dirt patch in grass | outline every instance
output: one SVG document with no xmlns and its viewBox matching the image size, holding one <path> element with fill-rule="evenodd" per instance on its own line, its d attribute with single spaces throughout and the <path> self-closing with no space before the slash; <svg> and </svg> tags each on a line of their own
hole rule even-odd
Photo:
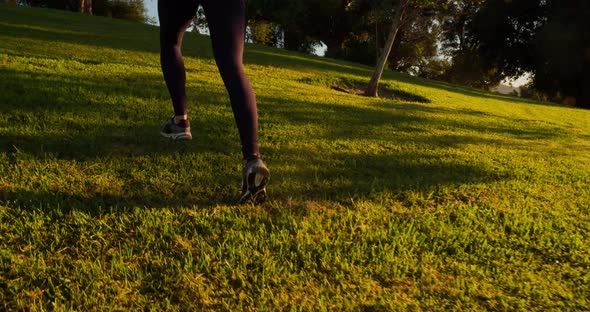
<svg viewBox="0 0 590 312">
<path fill-rule="evenodd" d="M 431 101 L 424 97 L 404 91 L 400 90 L 392 89 L 385 87 L 380 87 L 378 91 L 379 98 L 388 99 L 399 101 L 409 102 L 430 103 Z M 343 83 L 331 84 L 330 88 L 334 90 L 351 94 L 359 95 L 363 95 L 367 85 L 363 83 L 356 82 L 354 83 Z"/>
</svg>

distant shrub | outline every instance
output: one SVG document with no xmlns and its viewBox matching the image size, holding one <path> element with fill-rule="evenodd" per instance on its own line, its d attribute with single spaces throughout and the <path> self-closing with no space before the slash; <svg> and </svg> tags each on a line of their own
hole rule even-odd
<svg viewBox="0 0 590 312">
<path fill-rule="evenodd" d="M 546 102 L 550 100 L 549 96 L 547 94 L 540 91 L 536 90 L 532 84 L 533 83 L 530 83 L 524 86 L 521 86 L 521 97 L 530 99 L 543 102 Z"/>
<path fill-rule="evenodd" d="M 143 0 L 93 0 L 93 6 L 94 14 L 97 15 L 140 22 L 146 22 L 146 12 Z"/>
<path fill-rule="evenodd" d="M 262 44 L 269 45 L 273 45 L 276 40 L 276 30 L 277 26 L 271 22 L 263 20 L 249 20 L 249 38 L 252 42 Z"/>
<path fill-rule="evenodd" d="M 143 0 L 92 0 L 92 14 L 102 16 L 106 16 L 114 18 L 123 19 L 140 22 L 147 22 L 145 5 Z M 26 5 L 37 7 L 45 7 L 62 10 L 76 11 L 80 11 L 80 4 L 79 0 L 0 0 L 0 3 L 8 3 Z"/>
</svg>

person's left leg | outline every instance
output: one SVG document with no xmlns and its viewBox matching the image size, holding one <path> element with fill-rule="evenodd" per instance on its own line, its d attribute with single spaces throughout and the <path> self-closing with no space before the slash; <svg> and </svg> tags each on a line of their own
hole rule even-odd
<svg viewBox="0 0 590 312">
<path fill-rule="evenodd" d="M 161 134 L 166 137 L 181 140 L 189 140 L 193 137 L 190 132 L 190 126 L 187 119 L 186 86 L 186 75 L 181 50 L 182 41 L 185 31 L 196 14 L 196 10 L 198 4 L 196 0 L 178 0 L 174 1 L 166 0 L 158 0 L 158 12 L 160 23 L 160 34 L 161 64 L 163 75 L 171 97 L 175 113 L 175 117 L 162 126 Z"/>
</svg>

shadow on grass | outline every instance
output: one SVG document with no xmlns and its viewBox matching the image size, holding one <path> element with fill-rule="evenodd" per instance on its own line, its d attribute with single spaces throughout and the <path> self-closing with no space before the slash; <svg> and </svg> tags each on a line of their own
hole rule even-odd
<svg viewBox="0 0 590 312">
<path fill-rule="evenodd" d="M 472 110 L 456 110 L 409 103 L 386 105 L 379 102 L 362 106 L 307 102 L 286 98 L 259 96 L 261 110 L 268 118 L 262 135 L 263 151 L 273 172 L 270 194 L 279 201 L 294 197 L 302 200 L 347 202 L 351 198 L 377 198 L 383 194 L 398 194 L 407 190 L 426 190 L 445 185 L 484 183 L 513 178 L 509 174 L 460 158 L 450 158 L 446 149 L 466 144 L 493 145 L 510 144 L 499 140 L 481 138 L 480 134 L 496 134 L 510 139 L 549 140 L 563 135 L 563 130 L 552 125 L 537 123 L 523 126 L 526 120 L 499 116 Z M 6 154 L 7 164 L 19 170 L 18 160 L 51 162 L 61 160 L 102 164 L 116 160 L 120 163 L 114 171 L 129 190 L 113 193 L 87 190 L 82 196 L 67 192 L 3 187 L 0 191 L 0 203 L 32 209 L 48 205 L 65 209 L 79 209 L 91 212 L 128 207 L 183 207 L 195 205 L 204 208 L 235 203 L 240 176 L 238 170 L 228 170 L 236 160 L 239 148 L 234 124 L 230 116 L 212 115 L 194 124 L 195 141 L 181 145 L 159 139 L 157 125 L 145 120 L 116 124 L 98 122 L 109 110 L 96 111 L 97 121 L 91 125 L 76 121 L 60 122 L 59 115 L 70 110 L 76 112 L 88 111 L 83 101 L 60 100 L 61 87 L 68 85 L 67 79 L 53 79 L 54 91 L 41 88 L 26 89 L 31 98 L 44 98 L 48 100 L 39 108 L 32 101 L 21 107 L 15 103 L 2 107 L 1 113 L 22 118 L 14 121 L 36 130 L 29 133 L 5 131 L 0 135 L 0 153 Z M 182 187 L 157 187 L 159 182 L 134 178 L 129 171 L 145 171 L 147 177 L 156 176 L 153 171 L 203 170 L 197 167 L 183 168 L 182 158 L 200 158 L 189 166 L 207 166 L 207 173 L 203 180 L 194 177 Z M 114 92 L 114 97 L 142 96 L 129 89 L 111 89 L 106 82 L 89 81 L 80 90 L 104 84 L 98 92 Z M 15 74 L 6 79 L 19 80 L 23 85 L 35 83 Z M 291 133 L 287 129 L 314 129 L 318 127 L 323 131 Z M 372 132 L 382 126 L 388 126 L 387 134 Z M 122 103 L 121 111 L 133 110 L 130 104 Z M 461 129 L 461 133 L 438 132 L 446 129 Z M 210 109 L 222 103 L 212 103 Z M 53 119 L 53 124 L 42 124 Z"/>
<path fill-rule="evenodd" d="M 159 27 L 146 25 L 142 23 L 97 16 L 88 16 L 66 11 L 36 8 L 16 7 L 3 5 L 2 9 L 6 12 L 0 12 L 0 35 L 22 40 L 29 39 L 35 41 L 58 44 L 59 42 L 94 47 L 99 47 L 140 52 L 145 52 L 159 54 L 160 50 L 159 43 Z M 208 37 L 194 33 L 186 33 L 186 39 L 189 43 L 185 45 L 184 52 L 190 57 L 209 59 L 213 57 Z M 71 54 L 76 59 L 76 53 Z M 30 18 L 24 20 L 25 16 Z"/>
<path fill-rule="evenodd" d="M 57 162 L 61 160 L 102 164 L 118 158 L 121 163 L 114 171 L 129 190 L 113 193 L 89 190 L 82 196 L 63 191 L 37 190 L 0 186 L 0 203 L 33 209 L 48 206 L 91 211 L 129 207 L 178 207 L 195 205 L 206 207 L 235 202 L 240 172 L 227 169 L 239 156 L 235 126 L 231 117 L 224 113 L 197 115 L 192 127 L 195 140 L 189 144 L 179 145 L 159 139 L 157 118 L 150 117 L 159 109 L 147 106 L 136 108 L 125 99 L 134 98 L 144 100 L 155 98 L 168 103 L 161 76 L 115 77 L 110 81 L 53 74 L 35 74 L 4 70 L 0 79 L 3 103 L 0 109 L 6 130 L 0 131 L 0 154 L 5 154 L 7 161 L 4 165 L 11 170 L 20 170 L 18 160 Z M 528 120 L 499 116 L 472 110 L 455 110 L 408 103 L 386 104 L 367 100 L 368 105 L 358 106 L 307 102 L 289 98 L 259 96 L 261 112 L 268 117 L 262 135 L 263 151 L 273 172 L 270 192 L 278 201 L 294 197 L 306 200 L 329 200 L 345 202 L 352 197 L 373 197 L 385 192 L 393 194 L 409 190 L 424 190 L 442 185 L 492 182 L 512 178 L 485 165 L 449 157 L 445 149 L 466 144 L 491 145 L 509 144 L 503 141 L 481 138 L 479 134 L 494 134 L 513 139 L 548 140 L 564 135 L 561 128 Z M 354 64 L 305 56 L 257 46 L 249 46 L 250 62 L 262 65 L 305 67 L 351 73 L 362 76 L 370 74 L 370 69 Z M 130 170 L 151 171 L 205 170 L 198 167 L 182 168 L 180 160 L 183 155 L 191 159 L 203 156 L 196 164 L 207 168 L 207 175 L 202 182 L 196 179 L 185 181 L 187 186 L 165 189 L 154 187 L 155 182 L 132 179 Z M 40 30 L 22 35 L 34 39 L 109 46 L 114 48 L 146 51 L 145 45 L 121 40 L 114 45 L 110 38 L 82 41 L 82 34 L 60 31 Z M 392 74 L 395 79 L 474 96 L 503 97 L 441 83 Z M 138 158 L 155 162 L 167 157 L 173 159 L 154 168 L 133 162 Z M 0 30 L 16 36 L 22 33 L 22 28 L 1 24 Z M 218 102 L 202 105 L 204 113 L 227 104 Z M 81 115 L 80 120 L 67 120 L 59 118 L 67 112 Z M 462 133 L 432 134 L 447 129 L 461 129 Z M 304 129 L 308 127 L 313 130 L 291 134 L 288 129 Z M 384 126 L 388 127 L 388 133 L 371 131 Z M 208 90 L 216 94 L 213 98 L 221 95 L 222 90 Z M 105 99 L 116 99 L 111 104 L 101 103 Z M 346 141 L 356 144 L 353 149 Z M 405 149 L 417 145 L 422 148 Z M 117 122 L 106 122 L 113 117 Z"/>
<path fill-rule="evenodd" d="M 264 152 L 274 160 L 274 164 L 289 169 L 273 180 L 280 186 L 271 191 L 276 197 L 286 198 L 298 194 L 311 200 L 330 200 L 345 202 L 351 198 L 364 197 L 374 198 L 386 193 L 395 195 L 408 190 L 427 190 L 447 185 L 490 183 L 515 178 L 510 172 L 490 167 L 489 162 L 455 156 L 451 149 L 459 149 L 468 145 L 526 151 L 531 149 L 531 143 L 549 141 L 569 135 L 564 129 L 551 124 L 529 120 L 499 116 L 479 111 L 441 108 L 425 105 L 402 103 L 384 106 L 379 105 L 355 106 L 334 104 L 330 105 L 290 100 L 288 105 L 276 105 L 272 113 L 274 119 L 302 129 L 311 126 L 319 131 L 309 131 L 307 137 L 292 137 L 290 141 L 271 136 L 266 139 L 283 148 L 270 147 Z M 261 97 L 263 104 L 279 100 Z"/>
<path fill-rule="evenodd" d="M 425 191 L 440 187 L 493 182 L 511 178 L 511 176 L 496 171 L 481 164 L 467 162 L 463 160 L 455 160 L 440 156 L 431 155 L 426 153 L 409 153 L 392 151 L 388 153 L 361 154 L 341 152 L 330 155 L 330 160 L 320 153 L 311 153 L 307 160 L 290 159 L 292 166 L 301 167 L 295 171 L 288 173 L 278 178 L 278 184 L 282 184 L 283 180 L 289 180 L 288 184 L 294 185 L 290 190 L 280 187 L 272 190 L 273 195 L 284 198 L 298 194 L 309 200 L 328 200 L 345 203 L 352 199 L 364 198 L 377 199 L 383 196 L 390 199 L 408 190 Z M 301 151 L 281 149 L 281 153 L 295 154 Z"/>
<path fill-rule="evenodd" d="M 3 70 L 3 74 L 0 78 L 0 90 L 2 94 L 2 104 L 0 108 L 0 127 L 4 126 L 8 130 L 0 134 L 0 152 L 12 153 L 16 151 L 27 153 L 41 158 L 88 160 L 112 156 L 135 156 L 163 153 L 169 145 L 159 135 L 159 127 L 169 115 L 162 116 L 161 110 L 171 111 L 168 95 L 162 78 L 158 75 L 137 75 L 119 76 L 106 80 L 99 77 L 80 77 L 73 74 L 68 75 L 27 71 Z M 218 113 L 213 115 L 196 116 L 196 122 L 191 126 L 197 142 L 187 149 L 187 152 L 200 152 L 206 149 L 224 153 L 236 145 L 233 120 Z M 224 105 L 225 112 L 230 113 L 229 105 L 225 103 L 201 103 L 200 108 L 204 110 L 220 110 L 220 106 Z M 225 91 L 219 86 L 215 88 L 207 88 L 207 95 L 216 98 L 223 98 Z M 205 86 L 196 87 L 196 92 L 204 93 Z M 204 122 L 198 118 L 206 118 L 208 122 Z"/>
<path fill-rule="evenodd" d="M 324 125 L 323 138 L 327 140 L 334 139 L 361 139 L 394 140 L 399 142 L 400 138 L 393 135 L 377 137 L 368 129 L 372 127 L 389 126 L 391 132 L 403 134 L 427 132 L 428 143 L 437 144 L 437 136 L 431 133 L 432 129 L 448 131 L 455 130 L 467 131 L 473 133 L 471 137 L 474 144 L 480 143 L 487 144 L 486 139 L 479 138 L 477 134 L 495 134 L 514 139 L 540 140 L 558 138 L 566 136 L 567 132 L 560 126 L 541 121 L 502 116 L 480 111 L 465 109 L 452 109 L 412 103 L 392 103 L 375 102 L 363 107 L 335 104 L 325 105 L 302 101 L 295 101 L 291 99 L 285 104 L 281 99 L 260 97 L 262 103 L 271 103 L 279 101 L 281 105 L 264 105 L 265 108 L 272 109 L 274 116 L 302 128 L 308 125 Z M 413 142 L 418 139 L 414 136 L 409 140 Z M 494 141 L 489 144 L 498 144 Z"/>
<path fill-rule="evenodd" d="M 49 206 L 89 211 L 125 207 L 174 207 L 189 206 L 210 207 L 222 203 L 233 204 L 239 194 L 239 169 L 230 160 L 239 159 L 239 143 L 229 104 L 219 102 L 223 97 L 221 88 L 209 88 L 207 94 L 218 101 L 200 105 L 205 112 L 215 112 L 196 115 L 192 127 L 194 141 L 189 143 L 168 141 L 159 135 L 160 123 L 164 122 L 161 111 L 172 111 L 161 76 L 145 75 L 129 81 L 126 77 L 114 77 L 108 80 L 90 76 L 83 80 L 76 76 L 5 70 L 0 78 L 1 99 L 0 114 L 4 119 L 0 122 L 0 169 L 10 171 L 10 178 L 0 180 L 0 204 L 32 209 Z M 108 191 L 94 190 L 92 177 L 106 174 L 125 185 L 121 187 L 103 186 Z M 78 190 L 73 191 L 67 185 L 62 192 L 52 185 L 68 183 L 50 179 L 68 179 L 61 170 L 65 166 L 76 171 L 71 173 L 81 178 L 72 182 Z M 28 174 L 43 177 L 46 181 L 31 181 L 31 186 L 25 187 L 17 180 L 28 181 Z M 151 104 L 152 100 L 165 103 L 166 109 Z M 166 184 L 160 180 L 167 177 L 179 179 Z M 96 165 L 105 172 L 93 170 Z M 163 92 L 151 93 L 152 88 Z"/>
</svg>

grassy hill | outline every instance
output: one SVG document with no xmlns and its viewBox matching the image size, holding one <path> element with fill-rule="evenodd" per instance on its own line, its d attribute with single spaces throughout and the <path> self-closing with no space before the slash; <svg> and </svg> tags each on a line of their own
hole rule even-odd
<svg viewBox="0 0 590 312">
<path fill-rule="evenodd" d="M 181 144 L 159 138 L 159 125 L 173 114 L 159 66 L 158 28 L 150 26 L 65 12 L 0 5 L 0 310 L 186 310 L 205 309 L 228 310 L 590 310 L 590 112 L 514 98 L 388 72 L 384 76 L 383 86 L 405 96 L 395 99 L 372 99 L 337 91 L 368 80 L 372 68 L 249 44 L 244 58 L 259 101 L 261 151 L 273 174 L 269 190 L 270 200 L 262 207 L 232 206 L 239 194 L 240 154 L 237 133 L 225 90 L 215 67 L 207 37 L 187 33 L 184 46 L 193 141 Z"/>
</svg>

